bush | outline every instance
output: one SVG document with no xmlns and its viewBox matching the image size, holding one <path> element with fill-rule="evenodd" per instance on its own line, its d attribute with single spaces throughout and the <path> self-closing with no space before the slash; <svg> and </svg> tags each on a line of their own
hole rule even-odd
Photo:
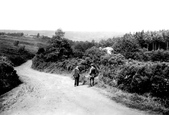
<svg viewBox="0 0 169 115">
<path fill-rule="evenodd" d="M 0 61 L 3 62 L 7 63 L 9 65 L 13 65 L 13 64 L 8 58 L 4 56 L 0 56 Z"/>
<path fill-rule="evenodd" d="M 133 61 L 126 64 L 126 65 L 118 74 L 117 76 L 118 80 L 118 87 L 129 92 L 136 93 L 140 94 L 149 93 L 153 96 L 159 97 L 162 98 L 168 98 L 169 80 L 169 63 L 162 63 L 158 62 L 156 63 L 150 62 L 146 63 L 142 62 Z"/>
<path fill-rule="evenodd" d="M 18 50 L 19 53 L 23 53 L 25 50 L 25 46 L 20 46 Z"/>
<path fill-rule="evenodd" d="M 116 84 L 116 77 L 120 69 L 123 68 L 123 67 L 126 62 L 126 60 L 123 55 L 119 54 L 113 54 L 111 55 L 105 55 L 101 57 L 100 73 L 100 80 L 104 82 L 102 83 L 104 83 L 111 86 L 115 86 Z"/>
<path fill-rule="evenodd" d="M 169 62 L 169 51 L 161 50 L 158 50 L 154 51 L 148 51 L 143 53 L 148 57 L 150 61 L 158 61 L 165 62 Z"/>
<path fill-rule="evenodd" d="M 150 61 L 154 62 L 156 61 L 165 62 L 169 62 L 169 51 L 163 50 L 148 51 L 146 49 L 144 52 L 144 49 L 139 49 L 138 51 L 132 52 L 126 52 L 124 55 L 125 57 L 129 59 L 129 58 L 140 61 Z"/>
<path fill-rule="evenodd" d="M 19 41 L 14 41 L 13 45 L 14 43 L 14 46 L 18 46 L 19 45 Z"/>
<path fill-rule="evenodd" d="M 89 57 L 93 63 L 94 62 L 96 64 L 100 64 L 100 61 L 101 57 L 105 55 L 107 53 L 105 51 L 101 50 L 98 48 L 94 46 L 94 47 L 91 48 L 86 50 L 85 55 L 85 57 Z"/>
<path fill-rule="evenodd" d="M 0 61 L 0 95 L 10 90 L 20 84 L 21 82 L 19 79 L 19 77 L 16 73 L 16 72 L 12 66 L 7 63 L 3 61 Z"/>
<path fill-rule="evenodd" d="M 74 49 L 73 52 L 73 56 L 75 57 L 82 58 L 84 56 L 84 52 L 80 51 L 81 50 Z"/>
<path fill-rule="evenodd" d="M 37 53 L 33 60 L 32 68 L 43 71 L 53 72 L 64 71 L 62 70 L 68 71 L 72 70 L 72 69 L 76 64 L 77 60 L 75 59 L 71 59 L 71 57 L 73 54 L 73 52 L 67 39 L 59 37 L 60 36 L 55 36 L 51 39 L 50 39 L 47 46 L 43 48 L 39 48 Z"/>
<path fill-rule="evenodd" d="M 46 47 L 44 55 L 45 61 L 46 61 L 57 62 L 55 61 L 66 59 L 70 57 L 73 53 L 71 48 L 67 40 L 68 39 L 61 38 L 57 36 L 58 37 L 54 37 L 49 41 L 49 45 Z"/>
</svg>

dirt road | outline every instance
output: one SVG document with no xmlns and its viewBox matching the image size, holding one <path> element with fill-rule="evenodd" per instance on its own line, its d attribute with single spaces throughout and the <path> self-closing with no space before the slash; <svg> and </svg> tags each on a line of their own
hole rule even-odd
<svg viewBox="0 0 169 115">
<path fill-rule="evenodd" d="M 28 61 L 28 62 L 16 68 L 17 72 L 21 77 L 21 78 L 25 83 L 21 84 L 20 86 L 9 92 L 3 100 L 1 111 L 0 115 L 144 115 L 147 113 L 128 108 L 120 104 L 118 104 L 108 98 L 97 91 L 96 88 L 92 87 L 92 88 L 85 85 L 80 86 L 78 87 L 74 87 L 73 84 L 73 80 L 69 77 L 41 72 L 36 71 L 30 68 L 31 64 L 31 61 Z"/>
</svg>

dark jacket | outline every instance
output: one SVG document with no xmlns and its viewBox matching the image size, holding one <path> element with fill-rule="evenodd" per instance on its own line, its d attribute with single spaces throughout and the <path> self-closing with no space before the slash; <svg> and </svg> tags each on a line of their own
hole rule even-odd
<svg viewBox="0 0 169 115">
<path fill-rule="evenodd" d="M 80 77 L 80 74 L 79 76 L 80 72 L 78 67 L 76 67 L 73 72 L 73 77 L 75 78 Z"/>
</svg>

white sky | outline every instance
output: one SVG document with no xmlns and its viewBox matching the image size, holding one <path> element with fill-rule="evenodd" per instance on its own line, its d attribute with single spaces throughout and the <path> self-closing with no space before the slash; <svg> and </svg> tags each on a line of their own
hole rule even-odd
<svg viewBox="0 0 169 115">
<path fill-rule="evenodd" d="M 132 32 L 144 30 L 154 30 L 169 29 L 169 0 L 0 0 L 0 29 L 8 29 L 31 30 L 55 30 L 61 27 L 65 31 L 105 31 L 126 32 Z"/>
</svg>

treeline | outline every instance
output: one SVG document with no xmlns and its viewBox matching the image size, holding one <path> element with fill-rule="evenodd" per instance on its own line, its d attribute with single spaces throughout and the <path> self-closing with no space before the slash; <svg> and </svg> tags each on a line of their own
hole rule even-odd
<svg viewBox="0 0 169 115">
<path fill-rule="evenodd" d="M 129 33 L 124 35 L 125 36 L 119 37 L 110 38 L 106 40 L 101 40 L 99 44 L 102 46 L 108 47 L 106 46 L 112 46 L 117 40 L 122 39 L 132 39 L 130 40 L 137 43 L 135 44 L 138 44 L 141 48 L 145 48 L 149 51 L 156 50 L 160 49 L 169 50 L 169 30 L 162 30 L 158 31 L 145 31 L 147 32 L 143 31 L 134 33 L 133 34 Z"/>
<path fill-rule="evenodd" d="M 135 60 L 144 61 L 163 61 L 168 62 L 169 60 L 169 59 L 165 58 L 169 56 L 168 48 L 169 42 L 169 30 L 162 30 L 160 31 L 149 31 L 143 32 L 145 31 L 137 32 L 132 34 L 130 33 L 125 35 L 121 37 L 118 37 L 110 38 L 106 40 L 102 40 L 98 42 L 95 42 L 94 40 L 91 42 L 85 41 L 73 41 L 69 40 L 72 48 L 76 55 L 77 56 L 82 57 L 85 51 L 90 48 L 94 46 L 99 47 L 111 47 L 114 49 L 114 53 L 121 53 L 124 57 L 128 59 L 130 58 Z"/>
<path fill-rule="evenodd" d="M 10 33 L 0 32 L 0 36 L 3 35 L 7 35 L 11 36 L 20 37 L 24 36 L 24 33 Z"/>
</svg>

